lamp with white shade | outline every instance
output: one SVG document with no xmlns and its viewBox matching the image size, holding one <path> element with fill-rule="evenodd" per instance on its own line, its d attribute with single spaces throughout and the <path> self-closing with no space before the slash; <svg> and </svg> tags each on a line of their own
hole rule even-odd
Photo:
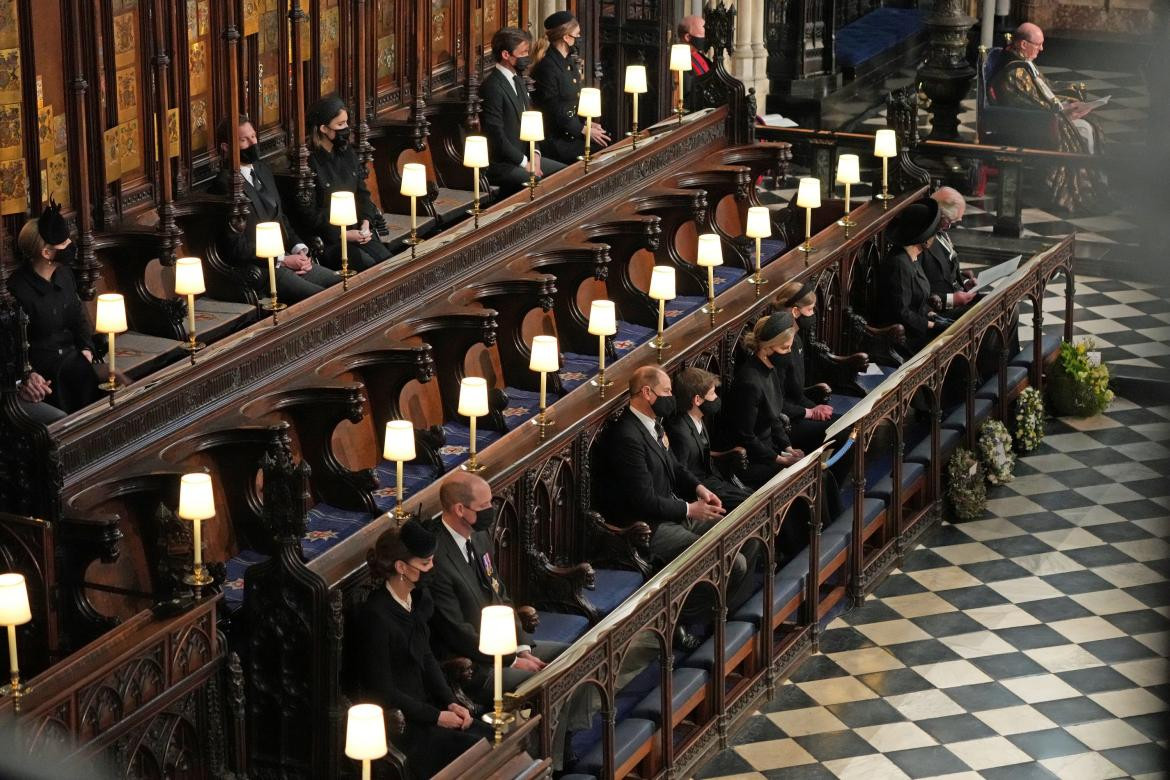
<svg viewBox="0 0 1170 780">
<path fill-rule="evenodd" d="M 32 618 L 24 575 L 17 573 L 0 573 L 0 624 L 7 627 L 10 668 L 10 685 L 0 688 L 0 695 L 11 695 L 14 700 L 14 711 L 19 712 L 22 697 L 32 689 L 20 681 L 16 632 L 16 626 L 28 623 Z"/>
<path fill-rule="evenodd" d="M 362 780 L 371 780 L 371 761 L 384 757 L 388 752 L 383 709 L 375 704 L 358 704 L 350 707 L 348 713 L 344 753 L 348 757 L 362 763 Z"/>
<path fill-rule="evenodd" d="M 806 255 L 817 250 L 811 245 L 811 217 L 812 209 L 819 208 L 821 204 L 819 179 L 808 177 L 800 178 L 796 201 L 797 207 L 806 209 L 806 220 L 805 241 L 799 247 Z"/>
<path fill-rule="evenodd" d="M 536 142 L 544 140 L 543 116 L 540 111 L 525 111 L 521 113 L 520 140 L 529 143 L 529 178 L 530 200 L 535 198 L 537 182 L 535 171 Z"/>
<path fill-rule="evenodd" d="M 403 165 L 400 189 L 400 194 L 410 197 L 411 207 L 411 229 L 410 236 L 407 241 L 411 248 L 412 260 L 416 255 L 416 247 L 419 242 L 417 231 L 417 198 L 427 196 L 427 190 L 426 167 L 420 163 L 407 163 Z"/>
<path fill-rule="evenodd" d="M 499 744 L 502 740 L 503 732 L 515 716 L 503 713 L 502 662 L 503 656 L 515 653 L 518 648 L 514 609 L 506 605 L 493 605 L 482 608 L 479 638 L 479 652 L 494 657 L 494 712 L 492 717 L 495 733 L 495 743 Z"/>
<path fill-rule="evenodd" d="M 702 234 L 698 236 L 696 261 L 699 266 L 707 268 L 708 292 L 708 302 L 704 309 L 709 314 L 711 327 L 715 326 L 715 315 L 720 311 L 715 304 L 714 268 L 723 264 L 721 241 L 719 235 L 713 234 Z"/>
<path fill-rule="evenodd" d="M 477 461 L 477 450 L 476 437 L 477 417 L 487 415 L 489 411 L 486 379 L 479 377 L 464 377 L 461 381 L 458 401 L 457 414 L 468 416 L 470 428 L 470 449 L 468 461 L 462 465 L 463 469 L 470 472 L 478 472 L 483 470 L 484 466 Z"/>
<path fill-rule="evenodd" d="M 342 269 L 339 273 L 343 281 L 343 289 L 347 289 L 347 279 L 355 274 L 348 267 L 348 243 L 346 239 L 346 233 L 348 226 L 357 223 L 356 205 L 354 193 L 347 191 L 335 191 L 331 193 L 329 223 L 338 227 L 340 232 Z"/>
<path fill-rule="evenodd" d="M 270 298 L 261 302 L 261 308 L 273 313 L 273 325 L 277 324 L 277 312 L 287 307 L 278 302 L 276 273 L 277 263 L 285 254 L 284 240 L 279 222 L 261 222 L 256 225 L 255 242 L 255 253 L 258 258 L 266 258 L 268 262 L 270 289 Z"/>
<path fill-rule="evenodd" d="M 559 346 L 555 336 L 545 335 L 538 335 L 533 337 L 530 356 L 530 370 L 540 373 L 540 389 L 539 414 L 532 422 L 539 427 L 539 438 L 542 442 L 547 428 L 554 423 L 546 417 L 546 407 L 547 373 L 559 371 Z"/>
<path fill-rule="evenodd" d="M 195 295 L 206 292 L 202 270 L 201 261 L 198 257 L 183 257 L 176 260 L 175 269 L 175 294 L 186 296 L 187 302 L 188 326 L 188 342 L 185 346 L 191 357 L 192 365 L 195 360 L 195 352 L 203 349 L 205 345 L 196 341 Z"/>
<path fill-rule="evenodd" d="M 584 168 L 587 173 L 590 157 L 591 133 L 592 120 L 601 116 L 601 94 L 598 88 L 585 87 L 581 89 L 577 114 L 586 118 L 586 124 L 584 136 L 584 152 L 583 156 Z"/>
<path fill-rule="evenodd" d="M 627 65 L 624 84 L 624 91 L 632 96 L 632 130 L 630 134 L 633 147 L 636 148 L 638 133 L 638 115 L 639 95 L 647 92 L 647 80 L 646 67 L 642 65 Z"/>
<path fill-rule="evenodd" d="M 882 159 L 882 192 L 875 197 L 883 202 L 883 209 L 888 207 L 887 201 L 893 198 L 888 189 L 888 159 L 897 156 L 897 139 L 894 129 L 877 129 L 875 136 L 874 155 Z"/>
<path fill-rule="evenodd" d="M 675 269 L 671 266 L 657 265 L 653 267 L 648 294 L 653 299 L 657 300 L 659 305 L 657 335 L 651 343 L 658 353 L 658 362 L 662 363 L 662 351 L 670 346 L 665 343 L 663 337 L 665 310 L 665 302 L 676 298 L 675 279 Z"/>
<path fill-rule="evenodd" d="M 616 315 L 614 303 L 606 299 L 598 299 L 591 302 L 588 326 L 588 334 L 599 336 L 599 372 L 597 378 L 590 382 L 599 388 L 600 398 L 604 400 L 606 388 L 613 385 L 612 381 L 605 381 L 605 370 L 606 338 L 616 334 Z"/>
<path fill-rule="evenodd" d="M 195 587 L 198 596 L 199 590 L 213 581 L 202 561 L 202 521 L 212 518 L 215 514 L 214 496 L 210 474 L 197 472 L 183 475 L 180 480 L 180 489 L 178 515 L 181 519 L 192 521 L 193 549 L 193 572 L 184 577 L 184 582 Z"/>
<path fill-rule="evenodd" d="M 860 183 L 859 156 L 854 154 L 842 154 L 838 159 L 836 175 L 836 181 L 845 185 L 844 216 L 836 223 L 845 228 L 845 233 L 848 237 L 848 229 L 856 224 L 850 217 L 851 195 L 851 185 Z"/>
<path fill-rule="evenodd" d="M 414 460 L 416 456 L 414 431 L 413 424 L 407 420 L 394 420 L 387 422 L 386 429 L 383 456 L 386 460 L 396 463 L 397 489 L 397 502 L 394 512 L 394 517 L 399 520 L 404 520 L 407 516 L 403 503 L 404 487 L 403 466 L 406 461 Z"/>
<path fill-rule="evenodd" d="M 482 135 L 468 135 L 465 140 L 463 166 L 473 168 L 473 207 L 472 211 L 474 228 L 478 228 L 479 224 L 480 206 L 480 169 L 488 167 L 489 161 L 487 139 Z"/>
<path fill-rule="evenodd" d="M 691 48 L 689 44 L 674 44 L 671 48 L 669 66 L 670 70 L 677 72 L 678 88 L 678 96 L 675 110 L 680 124 L 685 113 L 684 100 L 684 76 L 685 72 L 692 70 L 692 61 Z"/>
<path fill-rule="evenodd" d="M 769 209 L 764 206 L 753 206 L 748 209 L 745 231 L 745 235 L 755 240 L 755 272 L 751 281 L 755 287 L 757 297 L 759 297 L 761 286 L 768 282 L 761 275 L 761 239 L 771 237 L 771 219 Z"/>
<path fill-rule="evenodd" d="M 119 387 L 116 374 L 116 352 L 115 348 L 116 334 L 128 331 L 123 295 L 115 293 L 105 293 L 98 295 L 97 300 L 95 322 L 95 331 L 108 334 L 108 381 L 100 384 L 100 389 L 110 393 L 111 406 L 113 403 L 114 393 Z"/>
</svg>

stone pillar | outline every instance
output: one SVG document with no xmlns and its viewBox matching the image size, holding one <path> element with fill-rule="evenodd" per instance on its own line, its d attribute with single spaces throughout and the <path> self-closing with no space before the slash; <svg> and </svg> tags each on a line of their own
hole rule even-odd
<svg viewBox="0 0 1170 780">
<path fill-rule="evenodd" d="M 754 82 L 755 69 L 754 64 L 754 54 L 752 50 L 751 35 L 752 10 L 753 0 L 738 0 L 735 4 L 736 15 L 735 30 L 735 40 L 732 55 L 732 73 L 740 80 L 749 86 Z"/>
<path fill-rule="evenodd" d="M 929 138 L 936 140 L 958 140 L 958 117 L 961 101 L 968 93 L 976 69 L 966 60 L 967 33 L 977 20 L 965 13 L 964 0 L 936 0 L 933 11 L 926 19 L 929 37 L 926 63 L 918 70 L 918 77 L 932 104 L 932 130 Z"/>
<path fill-rule="evenodd" d="M 690 6 L 691 6 L 690 14 L 701 16 L 705 5 L 705 0 L 691 0 Z"/>
<path fill-rule="evenodd" d="M 759 113 L 763 113 L 764 102 L 769 90 L 769 80 L 767 74 L 767 61 L 768 55 L 765 43 L 764 32 L 765 0 L 750 0 L 750 7 L 752 19 L 751 28 L 751 42 L 754 64 L 754 84 Z"/>
</svg>

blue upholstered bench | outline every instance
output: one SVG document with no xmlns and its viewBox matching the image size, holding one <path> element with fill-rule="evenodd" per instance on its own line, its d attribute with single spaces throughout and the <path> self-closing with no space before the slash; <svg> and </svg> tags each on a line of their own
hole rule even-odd
<svg viewBox="0 0 1170 780">
<path fill-rule="evenodd" d="M 953 428 L 941 428 L 940 433 L 940 454 L 942 462 L 946 462 L 962 442 L 962 432 Z M 913 447 L 904 457 L 904 462 L 912 462 L 927 465 L 931 464 L 931 443 L 929 435 Z"/>
<path fill-rule="evenodd" d="M 921 463 L 904 461 L 902 465 L 901 482 L 901 488 L 903 496 L 914 486 L 916 482 L 925 476 L 925 468 Z M 865 497 L 879 499 L 887 504 L 893 501 L 893 493 L 892 474 L 888 474 L 871 486 L 867 486 Z"/>
<path fill-rule="evenodd" d="M 570 644 L 585 633 L 589 627 L 588 619 L 580 615 L 540 611 L 540 623 L 532 637 L 538 642 L 561 642 Z"/>
<path fill-rule="evenodd" d="M 689 667 L 683 667 L 674 670 L 672 677 L 671 727 L 676 726 L 701 704 L 705 697 L 709 674 L 706 670 Z M 661 686 L 650 691 L 632 710 L 631 717 L 648 720 L 660 725 L 662 721 Z"/>
<path fill-rule="evenodd" d="M 917 9 L 883 7 L 875 10 L 841 28 L 836 34 L 835 45 L 838 64 L 844 69 L 855 71 L 867 63 L 879 58 L 905 41 L 920 34 L 924 28 L 923 13 Z"/>
<path fill-rule="evenodd" d="M 1005 369 L 1006 387 L 1010 390 L 1025 382 L 1029 376 L 1026 366 L 1010 365 Z M 999 391 L 999 381 L 998 372 L 989 377 L 977 391 L 975 395 L 976 399 L 985 398 L 994 401 L 998 401 Z"/>
<path fill-rule="evenodd" d="M 786 565 L 774 580 L 772 601 L 773 629 L 786 617 L 784 607 L 797 599 L 797 606 L 804 590 L 805 579 L 807 575 L 807 551 L 804 551 Z M 750 623 L 758 627 L 763 624 L 764 614 L 764 590 L 760 588 L 744 602 L 732 617 L 734 621 Z"/>
<path fill-rule="evenodd" d="M 1041 343 L 1042 353 L 1046 359 L 1056 354 L 1063 339 L 1063 326 L 1051 326 L 1044 329 Z M 1022 366 L 1026 368 L 1032 365 L 1034 352 L 1032 343 L 1026 343 L 1022 347 L 1020 352 L 1008 362 L 1010 366 Z"/>
<path fill-rule="evenodd" d="M 729 621 L 724 624 L 724 646 L 725 672 L 730 671 L 739 665 L 737 656 L 746 656 L 745 650 L 750 650 L 750 642 L 756 634 L 756 627 L 750 623 L 737 621 Z M 689 656 L 684 659 L 679 666 L 702 669 L 708 672 L 713 671 L 715 659 L 715 637 L 713 634 Z"/>
<path fill-rule="evenodd" d="M 595 576 L 596 587 L 587 593 L 587 599 L 603 618 L 621 604 L 643 584 L 643 578 L 639 573 L 625 570 L 595 569 Z"/>
<path fill-rule="evenodd" d="M 616 723 L 614 730 L 614 762 L 617 777 L 621 777 L 628 773 L 650 753 L 653 747 L 652 739 L 656 730 L 656 724 L 652 721 L 639 718 L 628 718 Z M 600 776 L 604 768 L 604 742 L 600 741 L 573 767 L 574 771 Z"/>
</svg>

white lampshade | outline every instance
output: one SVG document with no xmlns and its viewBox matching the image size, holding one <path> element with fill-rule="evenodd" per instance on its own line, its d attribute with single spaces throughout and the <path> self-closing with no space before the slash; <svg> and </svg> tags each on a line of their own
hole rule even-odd
<svg viewBox="0 0 1170 780">
<path fill-rule="evenodd" d="M 486 655 L 507 655 L 517 651 L 517 642 L 514 611 L 512 607 L 505 605 L 493 605 L 482 608 L 479 638 L 479 651 Z"/>
<path fill-rule="evenodd" d="M 820 180 L 815 178 L 807 177 L 800 179 L 796 202 L 797 206 L 803 208 L 817 208 L 821 206 L 820 193 Z"/>
<path fill-rule="evenodd" d="M 465 140 L 463 163 L 464 167 L 477 168 L 482 168 L 487 167 L 489 163 L 487 141 L 486 137 L 481 135 L 468 135 Z"/>
<path fill-rule="evenodd" d="M 543 118 L 541 112 L 537 111 L 524 111 L 521 116 L 520 135 L 520 140 L 527 142 L 544 140 Z"/>
<path fill-rule="evenodd" d="M 461 380 L 457 411 L 458 415 L 479 417 L 488 414 L 488 401 L 486 380 L 481 377 L 466 377 Z"/>
<path fill-rule="evenodd" d="M 215 515 L 214 498 L 210 473 L 188 473 L 181 476 L 178 514 L 180 518 L 191 520 L 203 520 L 211 518 Z"/>
<path fill-rule="evenodd" d="M 881 158 L 888 158 L 897 156 L 897 141 L 895 131 L 891 129 L 878 129 L 875 135 L 874 156 Z"/>
<path fill-rule="evenodd" d="M 284 242 L 280 224 L 276 222 L 261 222 L 256 225 L 256 256 L 260 258 L 281 257 L 285 255 Z"/>
<path fill-rule="evenodd" d="M 599 88 L 590 88 L 586 87 L 581 89 L 579 98 L 578 115 L 584 117 L 596 118 L 601 116 L 601 94 Z"/>
<path fill-rule="evenodd" d="M 673 71 L 688 71 L 692 70 L 691 48 L 689 44 L 674 44 L 671 48 L 669 69 Z"/>
<path fill-rule="evenodd" d="M 648 92 L 646 68 L 644 65 L 628 65 L 626 69 L 624 85 L 624 92 L 634 94 L 634 93 L 641 94 Z"/>
<path fill-rule="evenodd" d="M 655 265 L 653 269 L 649 289 L 649 297 L 658 300 L 671 300 L 676 296 L 675 287 L 675 269 L 670 266 Z"/>
<path fill-rule="evenodd" d="M 419 163 L 407 163 L 403 165 L 400 194 L 407 196 L 422 197 L 427 195 L 426 167 Z"/>
<path fill-rule="evenodd" d="M 31 614 L 24 575 L 17 573 L 5 573 L 0 575 L 0 625 L 8 626 L 28 623 L 31 619 Z"/>
<path fill-rule="evenodd" d="M 179 295 L 200 294 L 206 292 L 200 257 L 183 257 L 176 260 L 175 271 L 175 293 Z"/>
<path fill-rule="evenodd" d="M 388 461 L 403 462 L 413 460 L 416 456 L 414 431 L 413 424 L 406 420 L 392 420 L 387 423 L 383 456 Z"/>
<path fill-rule="evenodd" d="M 757 206 L 748 208 L 745 235 L 750 238 L 766 238 L 771 236 L 771 222 L 769 208 L 762 206 Z"/>
<path fill-rule="evenodd" d="M 859 156 L 854 154 L 842 154 L 838 159 L 836 178 L 837 183 L 854 185 L 860 183 Z"/>
<path fill-rule="evenodd" d="M 95 331 L 102 333 L 120 333 L 128 330 L 123 295 L 114 293 L 99 294 L 97 298 Z"/>
<path fill-rule="evenodd" d="M 531 347 L 530 370 L 537 372 L 555 372 L 559 370 L 559 349 L 556 337 L 547 335 L 533 336 Z"/>
<path fill-rule="evenodd" d="M 383 711 L 380 706 L 373 704 L 360 704 L 351 706 L 348 712 L 345 748 L 345 756 L 358 761 L 379 759 L 388 753 Z"/>
<path fill-rule="evenodd" d="M 603 336 L 616 335 L 616 315 L 613 301 L 605 299 L 592 300 L 589 316 L 588 331 L 591 335 Z"/>
<path fill-rule="evenodd" d="M 347 226 L 358 222 L 355 201 L 354 193 L 347 191 L 334 191 L 331 195 L 329 223 L 336 226 Z"/>
<path fill-rule="evenodd" d="M 697 265 L 704 267 L 708 267 L 719 266 L 723 264 L 721 241 L 717 234 L 703 234 L 698 236 L 697 257 Z"/>
</svg>

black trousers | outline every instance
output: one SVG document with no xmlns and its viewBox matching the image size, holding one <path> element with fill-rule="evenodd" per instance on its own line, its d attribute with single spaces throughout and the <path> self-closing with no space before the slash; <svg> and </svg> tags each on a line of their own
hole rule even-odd
<svg viewBox="0 0 1170 780">
<path fill-rule="evenodd" d="M 311 269 L 303 275 L 284 267 L 278 268 L 276 272 L 278 297 L 282 303 L 294 303 L 307 299 L 316 293 L 341 281 L 340 277 L 333 271 L 318 264 L 314 263 Z M 265 288 L 263 293 L 266 297 L 268 292 Z"/>
<path fill-rule="evenodd" d="M 430 778 L 456 759 L 481 739 L 492 740 L 493 736 L 490 728 L 480 720 L 474 720 L 466 730 L 444 728 L 436 724 L 426 725 L 412 722 L 408 724 L 400 745 L 406 757 L 412 776 L 416 778 Z"/>
<path fill-rule="evenodd" d="M 529 173 L 527 168 L 506 163 L 493 163 L 487 167 L 487 176 L 490 184 L 500 188 L 500 198 L 506 197 L 516 193 L 528 186 L 529 180 Z M 562 163 L 542 155 L 541 166 L 543 176 L 538 176 L 538 180 L 561 170 L 565 167 Z"/>
</svg>

